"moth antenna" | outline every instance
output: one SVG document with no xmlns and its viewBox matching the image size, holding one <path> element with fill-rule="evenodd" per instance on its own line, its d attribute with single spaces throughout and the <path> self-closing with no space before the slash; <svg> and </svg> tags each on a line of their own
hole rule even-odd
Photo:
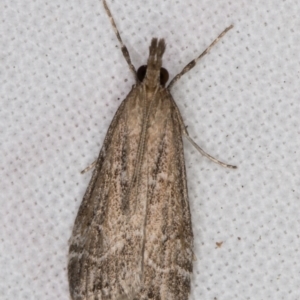
<svg viewBox="0 0 300 300">
<path fill-rule="evenodd" d="M 103 0 L 103 4 L 106 12 L 109 18 L 112 25 L 114 31 L 121 45 L 121 50 L 126 61 L 130 69 L 134 75 L 135 80 L 138 81 L 137 74 L 136 70 L 133 64 L 132 64 L 129 52 L 127 48 L 123 42 L 121 38 L 120 34 L 116 25 L 114 19 L 108 6 L 105 0 Z"/>
<path fill-rule="evenodd" d="M 184 67 L 183 70 L 174 77 L 169 84 L 167 88 L 170 90 L 173 85 L 186 73 L 192 69 L 202 57 L 206 55 L 215 44 L 231 29 L 233 28 L 233 25 L 232 25 L 228 27 L 207 47 L 207 49 L 202 52 L 197 58 L 193 60 Z"/>
</svg>

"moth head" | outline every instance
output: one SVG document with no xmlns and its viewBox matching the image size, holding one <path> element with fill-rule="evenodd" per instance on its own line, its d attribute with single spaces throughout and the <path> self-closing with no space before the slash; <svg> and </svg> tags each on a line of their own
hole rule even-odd
<svg viewBox="0 0 300 300">
<path fill-rule="evenodd" d="M 169 78 L 169 74 L 167 70 L 165 68 L 161 67 L 160 70 L 160 75 L 159 77 L 160 85 L 164 87 L 167 82 Z M 138 80 L 142 83 L 146 75 L 147 69 L 147 65 L 143 65 L 138 68 L 137 73 Z"/>
<path fill-rule="evenodd" d="M 147 87 L 151 89 L 155 88 L 159 85 L 164 86 L 168 80 L 169 77 L 168 72 L 165 68 L 162 68 L 162 57 L 164 53 L 166 46 L 164 39 L 157 40 L 157 38 L 153 38 L 150 45 L 149 50 L 149 57 L 146 65 L 140 67 L 137 72 L 137 76 L 140 82 L 143 82 Z"/>
</svg>

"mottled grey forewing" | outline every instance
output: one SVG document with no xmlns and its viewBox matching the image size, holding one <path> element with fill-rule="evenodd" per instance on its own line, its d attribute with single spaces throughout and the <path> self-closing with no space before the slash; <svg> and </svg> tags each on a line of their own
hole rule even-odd
<svg viewBox="0 0 300 300">
<path fill-rule="evenodd" d="M 136 99 L 136 89 L 133 89 L 122 103 L 117 111 L 109 128 L 101 150 L 90 182 L 81 204 L 76 218 L 70 243 L 69 256 L 68 272 L 71 296 L 75 299 L 90 299 L 89 294 L 96 290 L 108 290 L 105 286 L 109 276 L 114 272 L 112 269 L 118 270 L 118 266 L 108 266 L 103 273 L 103 261 L 107 251 L 118 244 L 112 238 L 110 239 L 107 231 L 111 230 L 120 231 L 121 221 L 116 216 L 120 215 L 121 202 L 128 187 L 128 180 L 132 168 L 127 167 L 132 164 L 130 150 L 134 151 L 134 142 L 132 139 L 133 134 L 128 128 L 128 119 L 130 116 L 129 107 L 134 106 Z M 111 228 L 109 227 L 115 222 L 119 222 L 118 226 Z M 136 125 L 139 123 L 138 118 L 139 114 L 136 110 Z M 139 135 L 138 125 L 136 127 L 136 134 Z M 124 177 L 124 170 L 128 175 Z M 117 282 L 118 275 L 114 278 Z M 113 285 L 111 279 L 109 285 Z M 115 202 L 119 203 L 116 208 Z"/>
<path fill-rule="evenodd" d="M 141 185 L 147 198 L 147 208 L 145 224 L 146 237 L 144 249 L 144 290 L 139 299 L 172 299 L 187 300 L 190 289 L 190 274 L 192 270 L 192 252 L 193 240 L 186 182 L 186 178 L 182 137 L 182 122 L 180 114 L 171 96 L 167 90 L 162 90 L 152 107 L 152 113 L 149 117 L 149 127 L 147 133 L 145 158 L 143 162 Z"/>
<path fill-rule="evenodd" d="M 182 121 L 178 110 L 168 91 L 162 88 L 157 93 L 153 99 L 148 98 L 139 84 L 131 92 L 121 105 L 108 131 L 90 183 L 79 210 L 70 244 L 69 270 L 70 291 L 74 300 L 109 299 L 171 299 L 187 300 L 190 288 L 190 274 L 192 270 L 192 233 L 186 183 L 182 138 Z"/>
</svg>

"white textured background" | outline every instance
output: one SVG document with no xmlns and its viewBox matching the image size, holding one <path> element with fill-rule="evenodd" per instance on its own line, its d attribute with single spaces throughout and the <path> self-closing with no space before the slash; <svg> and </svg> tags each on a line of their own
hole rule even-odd
<svg viewBox="0 0 300 300">
<path fill-rule="evenodd" d="M 226 162 L 238 165 L 238 170 L 225 169 L 200 156 L 190 144 L 184 143 L 195 241 L 195 260 L 190 299 L 221 300 L 267 300 L 300 300 L 300 162 L 299 158 L 300 136 L 299 82 L 300 70 L 300 5 L 298 0 L 261 1 L 157 0 L 107 1 L 136 68 L 147 61 L 149 42 L 153 36 L 164 37 L 167 43 L 164 64 L 172 78 L 191 60 L 204 50 L 223 29 L 231 24 L 235 26 L 190 73 L 174 86 L 173 93 L 191 135 L 207 152 Z M 69 299 L 66 271 L 68 243 L 76 213 L 92 172 L 81 175 L 80 171 L 94 161 L 98 154 L 109 124 L 117 108 L 130 89 L 134 81 L 123 57 L 109 20 L 100 1 L 22 0 L 1 0 L 0 54 L 1 58 L 0 105 L 0 191 L 0 300 L 38 300 Z"/>
</svg>

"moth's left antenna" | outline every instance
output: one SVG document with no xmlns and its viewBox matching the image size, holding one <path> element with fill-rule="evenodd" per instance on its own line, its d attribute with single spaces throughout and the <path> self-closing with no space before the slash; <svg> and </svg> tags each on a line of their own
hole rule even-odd
<svg viewBox="0 0 300 300">
<path fill-rule="evenodd" d="M 103 4 L 107 14 L 113 27 L 113 29 L 121 45 L 121 49 L 124 57 L 130 69 L 134 75 L 135 80 L 138 81 L 136 70 L 131 61 L 131 59 L 127 48 L 123 42 L 121 38 L 120 34 L 115 23 L 114 19 L 108 6 L 105 0 L 103 0 Z"/>
</svg>

